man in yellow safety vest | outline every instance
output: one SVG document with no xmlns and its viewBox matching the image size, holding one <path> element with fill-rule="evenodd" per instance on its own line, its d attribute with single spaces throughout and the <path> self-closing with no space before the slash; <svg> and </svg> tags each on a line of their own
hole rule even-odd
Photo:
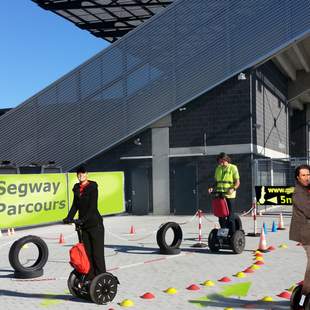
<svg viewBox="0 0 310 310">
<path fill-rule="evenodd" d="M 229 216 L 226 218 L 219 218 L 220 228 L 229 227 L 233 233 L 235 230 L 235 220 L 234 213 L 236 193 L 237 188 L 240 186 L 240 178 L 237 166 L 232 164 L 231 163 L 231 158 L 227 154 L 222 152 L 217 157 L 217 161 L 218 165 L 215 171 L 215 183 L 214 188 L 209 188 L 209 194 L 213 191 L 217 193 L 222 193 L 226 200 L 229 211 Z"/>
</svg>

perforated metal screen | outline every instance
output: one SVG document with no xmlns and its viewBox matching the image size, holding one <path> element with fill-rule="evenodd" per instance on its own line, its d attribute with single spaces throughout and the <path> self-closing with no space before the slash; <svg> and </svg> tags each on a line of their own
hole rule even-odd
<svg viewBox="0 0 310 310">
<path fill-rule="evenodd" d="M 112 43 L 147 20 L 173 2 L 173 0 L 83 0 L 31 0 L 44 9 L 49 10 L 73 23 L 78 27 L 84 30 L 87 30 L 97 37 L 100 37 Z"/>
<path fill-rule="evenodd" d="M 34 161 L 43 162 L 53 160 L 67 170 L 122 141 L 162 117 L 243 70 L 267 58 L 296 40 L 310 34 L 310 0 L 304 0 L 249 0 L 245 1 L 233 0 L 178 0 L 136 29 L 131 32 L 91 59 L 25 102 L 17 108 L 8 112 L 0 118 L 0 159 L 7 159 L 20 164 L 27 164 Z"/>
</svg>

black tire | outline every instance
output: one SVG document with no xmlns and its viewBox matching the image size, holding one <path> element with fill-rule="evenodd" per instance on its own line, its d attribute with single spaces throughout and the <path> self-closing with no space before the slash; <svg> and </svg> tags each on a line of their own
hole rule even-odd
<svg viewBox="0 0 310 310">
<path fill-rule="evenodd" d="M 180 246 L 182 242 L 183 234 L 180 225 L 174 222 L 167 222 L 161 226 L 157 232 L 156 239 L 157 239 L 157 243 L 161 251 L 163 250 L 164 251 L 170 249 L 178 249 Z M 174 234 L 174 238 L 171 244 L 167 244 L 166 240 L 165 240 L 168 229 L 172 229 Z"/>
<path fill-rule="evenodd" d="M 20 274 L 23 273 L 27 273 L 37 271 L 42 269 L 45 265 L 48 259 L 48 249 L 47 245 L 40 237 L 32 235 L 28 235 L 19 239 L 13 243 L 10 249 L 9 254 L 9 261 L 14 270 Z M 27 267 L 21 264 L 19 260 L 19 254 L 21 249 L 24 245 L 30 243 L 32 243 L 36 245 L 38 249 L 39 254 L 37 259 L 33 265 Z"/>
<path fill-rule="evenodd" d="M 238 217 L 240 216 L 235 214 L 235 227 L 236 231 L 238 230 L 242 230 L 242 222 L 240 217 Z"/>
<path fill-rule="evenodd" d="M 72 296 L 80 298 L 84 298 L 84 295 L 81 289 L 81 283 L 82 285 L 81 277 L 74 269 L 70 274 L 68 279 L 67 282 L 68 289 Z"/>
<path fill-rule="evenodd" d="M 230 241 L 231 245 L 231 247 L 234 253 L 238 254 L 242 253 L 245 247 L 245 235 L 242 230 L 237 230 L 232 236 Z"/>
<path fill-rule="evenodd" d="M 302 285 L 298 285 L 293 291 L 291 295 L 290 302 L 290 308 L 291 310 L 295 310 L 299 309 L 299 302 L 301 297 Z"/>
<path fill-rule="evenodd" d="M 181 253 L 181 249 L 179 248 L 170 248 L 164 249 L 160 248 L 160 252 L 161 254 L 170 255 L 176 255 Z"/>
<path fill-rule="evenodd" d="M 92 280 L 89 291 L 90 297 L 93 302 L 97 304 L 105 304 L 109 302 L 112 302 L 115 297 L 117 293 L 117 285 L 119 284 L 118 280 L 115 276 L 110 273 L 102 273 L 97 276 Z"/>
<path fill-rule="evenodd" d="M 220 248 L 220 247 L 218 243 L 217 235 L 218 229 L 213 229 L 210 233 L 208 237 L 208 245 L 211 252 L 218 252 Z"/>
<path fill-rule="evenodd" d="M 14 277 L 16 278 L 23 279 L 27 279 L 41 277 L 43 274 L 43 269 L 39 269 L 39 270 L 25 272 L 21 272 L 15 271 L 14 273 Z"/>
</svg>

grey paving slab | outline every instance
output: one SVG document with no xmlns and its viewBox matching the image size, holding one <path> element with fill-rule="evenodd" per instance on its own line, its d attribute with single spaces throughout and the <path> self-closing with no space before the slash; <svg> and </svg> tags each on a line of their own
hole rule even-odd
<svg viewBox="0 0 310 310">
<path fill-rule="evenodd" d="M 133 309 L 197 309 L 201 308 L 216 309 L 232 308 L 237 309 L 251 308 L 256 309 L 289 309 L 288 300 L 278 297 L 278 294 L 303 279 L 306 261 L 304 250 L 294 242 L 288 241 L 288 229 L 271 233 L 272 221 L 278 221 L 277 209 L 257 219 L 259 228 L 265 222 L 268 229 L 267 244 L 275 246 L 276 250 L 264 255 L 264 265 L 258 270 L 244 278 L 232 276 L 253 264 L 253 250 L 257 248 L 259 237 L 247 237 L 245 251 L 237 256 L 228 251 L 215 254 L 210 253 L 207 248 L 198 249 L 191 246 L 198 241 L 198 219 L 190 216 L 120 216 L 108 217 L 104 219 L 106 231 L 106 245 L 105 250 L 107 267 L 120 279 L 119 291 L 114 301 L 108 305 L 97 305 L 74 298 L 69 293 L 67 287 L 67 277 L 72 269 L 68 263 L 70 247 L 78 240 L 72 225 L 54 225 L 17 231 L 13 236 L 6 236 L 4 231 L 0 241 L 0 301 L 1 309 L 17 310 L 22 309 L 95 309 L 99 307 L 105 309 L 124 309 L 120 304 L 124 299 L 131 299 L 134 304 Z M 8 260 L 9 247 L 14 241 L 28 234 L 38 235 L 47 242 L 49 250 L 49 258 L 42 277 L 28 281 L 22 281 L 12 277 L 13 272 Z M 182 225 L 184 237 L 181 254 L 170 256 L 159 254 L 156 242 L 156 232 L 159 226 L 168 221 L 187 223 Z M 251 281 L 251 286 L 246 297 L 233 296 L 224 298 L 213 294 L 219 293 L 227 286 Z M 216 223 L 216 218 L 207 215 L 203 220 L 203 242 L 207 243 L 207 236 Z M 242 217 L 243 225 L 246 232 L 253 232 L 253 221 L 251 217 Z M 290 210 L 281 209 L 284 213 L 284 221 L 287 228 L 290 222 Z M 152 292 L 156 299 L 146 300 L 139 297 L 146 292 Z M 169 287 L 177 288 L 178 294 L 168 295 L 163 291 Z M 199 284 L 210 279 L 216 284 L 212 287 L 205 287 Z M 274 301 L 269 303 L 259 301 L 265 296 L 271 296 Z M 224 276 L 231 278 L 230 284 L 217 281 Z M 192 284 L 198 285 L 199 291 L 191 291 L 186 288 Z M 65 244 L 58 244 L 60 233 L 64 235 Z M 24 256 L 29 255 L 30 248 L 22 250 Z M 135 230 L 135 234 L 129 235 L 131 225 Z M 209 301 L 198 300 L 209 295 Z M 283 243 L 287 244 L 288 248 L 278 248 Z M 168 234 L 168 239 L 173 237 Z"/>
</svg>

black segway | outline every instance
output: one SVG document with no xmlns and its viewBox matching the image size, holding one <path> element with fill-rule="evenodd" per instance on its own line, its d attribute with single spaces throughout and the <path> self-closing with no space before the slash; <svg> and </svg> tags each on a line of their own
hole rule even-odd
<svg viewBox="0 0 310 310">
<path fill-rule="evenodd" d="M 237 215 L 235 215 L 235 231 L 232 230 L 230 221 L 228 221 L 229 211 L 226 200 L 222 193 L 213 193 L 212 204 L 213 214 L 220 218 L 225 218 L 225 224 L 219 229 L 216 228 L 211 231 L 208 238 L 208 245 L 211 252 L 217 252 L 221 249 L 226 249 L 231 250 L 235 253 L 238 254 L 242 253 L 245 247 L 245 233 L 242 227 L 242 223 L 240 217 Z"/>
<path fill-rule="evenodd" d="M 68 288 L 71 294 L 75 297 L 81 298 L 92 301 L 97 304 L 105 304 L 113 301 L 117 293 L 117 287 L 119 283 L 117 277 L 110 273 L 106 272 L 98 275 L 91 281 L 86 281 L 86 274 L 79 273 L 75 268 L 70 274 L 67 282 Z M 82 235 L 80 226 L 76 220 L 74 220 L 75 227 L 78 235 L 78 239 L 81 244 L 82 241 Z"/>
<path fill-rule="evenodd" d="M 295 287 L 291 295 L 290 302 L 290 309 L 293 310 L 303 309 L 306 310 L 310 310 L 310 294 L 306 295 L 305 299 L 303 302 L 303 306 L 299 305 L 301 299 L 302 293 L 302 285 L 299 285 Z"/>
</svg>

